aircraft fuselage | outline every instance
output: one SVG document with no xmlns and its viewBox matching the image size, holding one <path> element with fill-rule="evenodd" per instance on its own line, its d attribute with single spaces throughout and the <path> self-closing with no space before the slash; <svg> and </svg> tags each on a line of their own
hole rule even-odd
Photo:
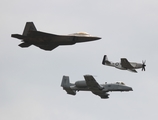
<svg viewBox="0 0 158 120">
<path fill-rule="evenodd" d="M 106 64 L 107 66 L 111 66 L 121 70 L 127 70 L 127 68 L 122 67 L 121 63 L 120 62 L 116 62 L 116 63 L 111 62 L 110 64 Z M 142 68 L 142 64 L 140 63 L 130 62 L 130 64 L 135 68 L 133 69 L 137 69 Z"/>
<path fill-rule="evenodd" d="M 94 90 L 100 92 L 100 90 L 104 91 L 104 92 L 115 91 L 130 91 L 133 89 L 130 87 L 126 86 L 122 83 L 118 82 L 114 83 L 108 84 L 100 84 L 101 87 L 99 91 L 98 89 Z M 76 83 L 71 85 L 70 87 L 72 90 L 81 91 L 90 91 L 89 87 L 87 86 L 86 81 L 77 81 Z"/>
<path fill-rule="evenodd" d="M 55 39 L 51 37 L 40 37 L 36 36 L 32 37 L 27 37 L 27 36 L 22 40 L 25 42 L 30 44 L 39 45 L 55 44 L 62 45 L 72 45 L 76 43 L 85 42 L 87 42 L 97 40 L 101 38 L 97 37 L 81 37 L 77 36 L 67 37 L 66 39 L 66 36 L 64 40 L 64 38 L 57 38 Z"/>
</svg>

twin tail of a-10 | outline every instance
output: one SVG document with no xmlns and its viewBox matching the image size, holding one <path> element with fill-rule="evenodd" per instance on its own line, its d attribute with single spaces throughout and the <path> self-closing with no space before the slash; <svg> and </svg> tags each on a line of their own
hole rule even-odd
<svg viewBox="0 0 158 120">
<path fill-rule="evenodd" d="M 98 84 L 94 77 L 91 75 L 84 75 L 85 80 L 81 81 L 77 81 L 73 84 L 74 83 L 70 83 L 69 78 L 69 76 L 63 76 L 62 83 L 61 82 L 61 87 L 63 87 L 63 88 L 67 93 L 68 94 L 72 95 L 76 95 L 76 91 L 90 91 L 94 94 L 99 96 L 103 99 L 105 99 L 109 98 L 109 94 L 106 92 L 113 91 L 133 91 L 131 87 L 126 86 L 123 82 L 118 82 L 111 84 L 106 84 L 108 83 L 102 84 Z"/>
<path fill-rule="evenodd" d="M 60 45 L 72 45 L 76 43 L 86 42 L 93 41 L 101 39 L 100 37 L 93 36 L 85 32 L 83 32 L 75 33 L 67 35 L 59 35 L 47 33 L 39 31 L 38 32 L 33 22 L 27 22 L 26 24 L 22 35 L 18 34 L 13 34 L 10 36 L 21 40 L 22 40 L 22 43 L 18 45 L 23 48 L 30 47 L 28 46 L 34 45 L 44 50 L 50 51 L 54 49 Z"/>
<path fill-rule="evenodd" d="M 115 63 L 108 60 L 107 55 L 104 55 L 102 62 L 103 65 L 105 65 L 109 66 L 114 67 L 121 70 L 129 70 L 129 71 L 137 73 L 138 72 L 134 69 L 140 69 L 141 67 L 142 71 L 145 71 L 145 66 L 146 68 L 145 62 L 147 61 L 142 61 L 142 63 L 130 62 L 125 58 L 121 58 L 121 62 L 117 62 Z"/>
</svg>

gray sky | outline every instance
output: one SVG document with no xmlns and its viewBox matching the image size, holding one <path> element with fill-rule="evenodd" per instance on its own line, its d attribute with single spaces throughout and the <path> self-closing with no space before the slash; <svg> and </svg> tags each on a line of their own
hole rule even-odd
<svg viewBox="0 0 158 120">
<path fill-rule="evenodd" d="M 113 1 L 105 0 L 51 0 L 40 1 L 34 0 L 18 0 L 10 1 L 0 0 L 0 13 L 1 17 L 0 28 L 0 57 L 1 55 L 0 64 L 0 120 L 61 120 L 65 119 L 72 120 L 79 120 L 83 119 L 88 120 L 104 119 L 109 120 L 157 120 L 158 102 L 158 85 L 157 64 L 158 58 L 157 54 L 158 48 L 158 0 L 111 0 Z M 23 49 L 18 46 L 21 42 L 17 39 L 11 38 L 11 34 L 16 33 L 22 34 L 26 21 L 33 21 L 38 30 L 50 33 L 59 34 L 68 34 L 81 31 L 84 31 L 94 35 L 102 37 L 102 39 L 98 41 L 77 44 L 70 46 L 61 46 L 51 51 L 45 51 L 33 46 Z M 60 87 L 62 76 L 66 75 L 70 76 L 70 80 L 72 83 L 78 80 L 82 80 L 84 74 L 90 74 L 95 76 L 96 80 L 100 83 L 106 82 L 110 83 L 118 81 L 122 81 L 127 85 L 132 87 L 134 91 L 130 92 L 112 92 L 109 99 L 101 99 L 90 92 L 78 92 L 76 96 L 67 95 L 65 91 Z M 146 60 L 147 67 L 145 72 L 138 70 L 137 74 L 126 71 L 123 71 L 102 65 L 101 62 L 104 54 L 108 55 L 109 60 L 114 61 L 120 61 L 120 57 L 126 57 L 130 61 L 142 62 L 142 60 Z"/>
</svg>

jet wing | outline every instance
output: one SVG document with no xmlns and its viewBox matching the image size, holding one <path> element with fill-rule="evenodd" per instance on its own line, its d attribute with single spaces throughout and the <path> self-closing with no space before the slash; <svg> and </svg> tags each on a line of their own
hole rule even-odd
<svg viewBox="0 0 158 120">
<path fill-rule="evenodd" d="M 38 47 L 44 50 L 50 50 L 50 51 L 54 49 L 60 45 L 35 45 Z"/>
<path fill-rule="evenodd" d="M 46 38 L 57 39 L 62 40 L 69 39 L 73 39 L 74 37 L 73 36 L 61 35 L 52 34 L 39 31 L 30 31 L 28 35 L 28 37 L 39 37 Z"/>
<path fill-rule="evenodd" d="M 67 41 L 73 39 L 73 37 L 71 36 L 58 35 L 54 34 L 47 33 L 39 31 L 30 31 L 27 37 L 43 38 L 44 38 L 48 40 L 49 43 L 49 40 L 54 40 L 63 41 Z M 50 50 L 50 51 L 54 49 L 60 45 L 55 43 L 52 45 L 53 44 L 45 45 L 34 45 L 44 50 Z"/>
<path fill-rule="evenodd" d="M 76 38 L 74 36 L 64 35 L 59 35 L 47 33 L 38 31 L 30 31 L 27 37 L 31 37 L 36 38 L 44 39 L 45 42 L 48 43 L 54 42 L 54 46 L 49 45 L 48 44 L 46 49 L 45 48 L 44 46 L 44 48 L 40 46 L 42 45 L 39 46 L 40 48 L 46 50 L 51 50 L 58 46 L 59 45 L 71 45 L 76 43 L 75 40 L 76 42 Z"/>
<path fill-rule="evenodd" d="M 105 88 L 101 86 L 96 82 L 96 81 L 93 76 L 89 75 L 85 75 L 84 77 L 87 85 L 88 86 L 90 91 L 94 94 L 99 96 L 103 99 L 105 99 L 110 98 L 108 96 L 110 95 L 105 92 L 106 91 L 101 91 Z"/>
<path fill-rule="evenodd" d="M 94 89 L 96 89 L 101 90 L 102 88 L 96 81 L 92 75 L 85 75 L 84 77 L 87 85 L 89 88 L 93 90 Z"/>
<path fill-rule="evenodd" d="M 35 36 L 38 37 L 36 36 L 41 37 L 51 37 L 53 36 L 56 37 L 54 36 L 58 37 L 58 35 L 47 33 L 39 31 L 29 31 L 28 36 L 31 37 Z"/>
</svg>

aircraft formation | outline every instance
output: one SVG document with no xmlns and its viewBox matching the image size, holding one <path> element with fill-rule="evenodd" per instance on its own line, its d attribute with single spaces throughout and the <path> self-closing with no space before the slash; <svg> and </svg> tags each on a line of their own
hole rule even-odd
<svg viewBox="0 0 158 120">
<path fill-rule="evenodd" d="M 12 34 L 11 37 L 16 38 L 21 40 L 23 42 L 22 43 L 18 45 L 23 48 L 24 48 L 28 47 L 32 45 L 36 46 L 44 50 L 49 51 L 50 51 L 61 45 L 73 45 L 77 43 L 95 41 L 101 39 L 101 37 L 93 36 L 85 32 L 80 32 L 67 35 L 60 35 L 52 34 L 44 32 L 38 31 L 37 30 L 33 22 L 26 22 L 26 24 L 22 35 L 18 34 Z M 84 75 L 84 79 L 86 80 L 81 81 L 77 81 L 74 83 L 70 83 L 69 76 L 65 76 L 65 74 L 62 79 L 61 86 L 67 93 L 68 94 L 72 95 L 76 95 L 76 91 L 90 91 L 94 94 L 99 96 L 103 99 L 105 99 L 109 98 L 109 96 L 108 92 L 113 91 L 133 91 L 132 87 L 127 86 L 122 82 L 110 83 L 110 84 L 105 82 L 105 84 L 98 84 L 98 83 L 92 75 Z M 142 69 L 142 71 L 145 71 L 145 66 L 146 68 L 145 61 L 142 61 L 142 63 L 130 62 L 125 58 L 121 58 L 121 62 L 117 62 L 115 63 L 108 60 L 107 55 L 104 55 L 103 57 L 102 64 L 105 65 L 109 66 L 114 67 L 121 70 L 129 70 L 129 71 L 137 73 L 138 72 L 134 69 Z"/>
</svg>

